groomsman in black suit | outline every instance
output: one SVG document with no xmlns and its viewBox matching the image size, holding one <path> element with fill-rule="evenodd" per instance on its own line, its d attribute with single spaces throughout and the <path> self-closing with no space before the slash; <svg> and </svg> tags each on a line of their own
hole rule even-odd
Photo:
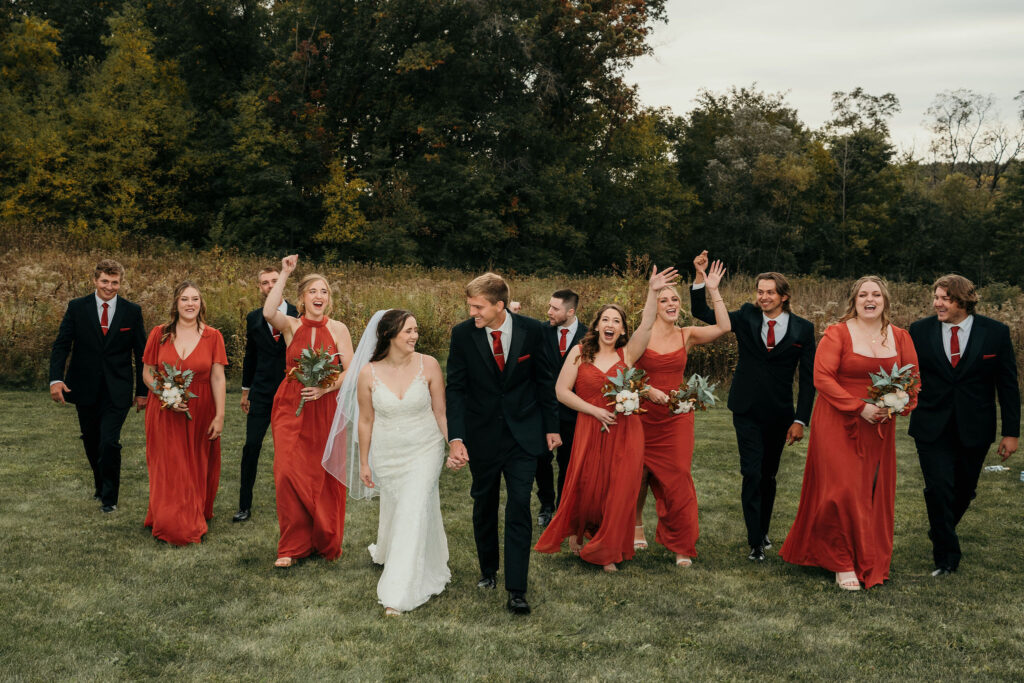
<svg viewBox="0 0 1024 683">
<path fill-rule="evenodd" d="M 541 507 L 537 523 L 542 529 L 549 524 L 560 501 L 571 452 L 577 412 L 559 403 L 559 430 L 561 444 L 557 449 L 557 456 L 550 450 L 538 457 L 536 478 L 537 492 Z M 547 313 L 548 325 L 544 330 L 546 338 L 546 347 L 551 356 L 551 364 L 555 381 L 564 363 L 568 350 L 581 341 L 587 330 L 581 325 L 576 316 L 580 296 L 570 289 L 561 289 L 552 294 Z M 552 464 L 552 458 L 556 456 L 559 470 L 557 480 L 557 501 L 555 494 L 555 483 Z"/>
<path fill-rule="evenodd" d="M 764 561 L 766 549 L 772 546 L 768 533 L 776 492 L 776 479 L 784 446 L 800 441 L 810 420 L 815 391 L 813 383 L 815 340 L 813 323 L 792 313 L 790 307 L 790 284 L 781 273 L 767 272 L 756 276 L 756 306 L 749 303 L 729 313 L 738 348 L 738 358 L 728 400 L 737 437 L 742 479 L 741 500 L 750 551 L 747 558 L 753 561 Z M 698 273 L 691 291 L 691 308 L 693 316 L 709 324 L 715 324 L 714 311 L 706 305 L 703 285 L 707 256 L 705 251 L 693 261 Z M 793 377 L 798 370 L 799 390 L 796 411 L 793 406 Z"/>
<path fill-rule="evenodd" d="M 536 320 L 508 312 L 509 289 L 502 277 L 489 272 L 470 282 L 465 289 L 471 318 L 453 327 L 447 364 L 446 402 L 450 452 L 447 465 L 454 470 L 469 464 L 472 477 L 473 525 L 481 573 L 478 588 L 495 589 L 499 560 L 498 514 L 501 478 L 505 478 L 507 497 L 505 509 L 505 586 L 508 593 L 507 610 L 519 615 L 531 612 L 526 596 L 532 530 L 530 499 L 539 456 L 559 446 L 558 412 L 550 354 L 545 348 L 544 324 Z"/>
<path fill-rule="evenodd" d="M 118 509 L 121 457 L 120 431 L 134 399 L 137 410 L 144 410 L 148 391 L 142 376 L 142 356 L 147 342 L 141 307 L 118 296 L 125 269 L 117 262 L 109 259 L 98 262 L 94 274 L 95 292 L 70 301 L 52 348 L 49 372 L 51 398 L 58 403 L 70 402 L 76 406 L 83 444 L 94 478 L 94 498 L 100 501 L 102 512 L 109 513 Z"/>
<path fill-rule="evenodd" d="M 252 496 L 261 449 L 270 421 L 274 396 L 285 374 L 286 358 L 286 345 L 282 335 L 265 320 L 262 306 L 246 315 L 246 352 L 243 360 L 241 408 L 246 415 L 246 439 L 242 454 L 238 512 L 233 517 L 233 522 L 243 522 L 251 517 Z M 258 283 L 261 295 L 264 300 L 279 278 L 279 269 L 268 267 L 259 272 Z M 283 300 L 279 310 L 290 316 L 297 316 L 297 309 Z"/>
<path fill-rule="evenodd" d="M 974 312 L 978 299 L 974 284 L 960 275 L 945 275 L 933 284 L 933 305 L 936 315 L 916 321 L 908 328 L 920 361 L 921 387 L 917 407 L 911 414 L 909 433 L 915 440 L 925 484 L 924 495 L 928 515 L 935 567 L 932 576 L 944 576 L 956 571 L 962 558 L 956 527 L 974 497 L 982 465 L 996 434 L 996 411 L 994 399 L 997 395 L 1002 419 L 1001 438 L 997 451 L 1004 461 L 1018 449 L 1020 430 L 1020 396 L 1015 356 L 1008 326 Z"/>
</svg>

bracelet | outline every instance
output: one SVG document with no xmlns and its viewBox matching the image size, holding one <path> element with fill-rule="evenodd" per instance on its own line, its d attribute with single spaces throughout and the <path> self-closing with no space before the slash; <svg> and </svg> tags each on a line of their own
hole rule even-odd
<svg viewBox="0 0 1024 683">
<path fill-rule="evenodd" d="M 719 298 L 717 299 L 712 299 L 712 302 L 715 303 L 723 302 L 724 300 L 723 298 Z"/>
</svg>

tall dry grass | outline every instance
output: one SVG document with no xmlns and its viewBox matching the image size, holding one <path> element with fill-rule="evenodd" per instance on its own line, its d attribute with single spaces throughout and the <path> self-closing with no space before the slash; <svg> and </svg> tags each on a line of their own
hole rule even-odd
<svg viewBox="0 0 1024 683">
<path fill-rule="evenodd" d="M 261 304 L 255 277 L 262 266 L 278 264 L 276 259 L 233 254 L 219 248 L 197 251 L 157 241 L 129 247 L 118 253 L 91 251 L 50 240 L 44 234 L 16 235 L 8 233 L 0 236 L 0 386 L 35 388 L 45 385 L 50 348 L 69 300 L 92 291 L 92 269 L 100 258 L 116 257 L 126 268 L 122 294 L 143 307 L 146 323 L 151 327 L 167 319 L 172 289 L 181 279 L 191 279 L 200 286 L 208 308 L 208 322 L 224 334 L 231 366 L 228 375 L 236 379 L 244 351 L 244 315 Z M 450 327 L 466 317 L 463 285 L 478 273 L 417 267 L 300 261 L 297 275 L 315 271 L 326 275 L 332 286 L 335 317 L 348 325 L 356 342 L 371 314 L 378 309 L 396 307 L 410 309 L 417 317 L 421 331 L 420 350 L 443 359 L 446 354 Z M 557 277 L 522 276 L 506 272 L 514 297 L 523 303 L 523 314 L 544 319 L 551 292 L 569 286 L 581 295 L 580 317 L 585 323 L 600 304 L 614 300 L 625 305 L 635 324 L 643 301 L 648 260 L 628 258 L 614 273 Z M 850 282 L 813 277 L 793 277 L 793 311 L 813 321 L 819 334 L 843 312 Z M 1009 324 L 1020 364 L 1024 357 L 1024 295 L 1018 287 L 995 285 L 983 289 L 979 312 Z M 718 342 L 692 350 L 688 369 L 727 382 L 736 357 L 735 337 L 728 335 Z M 891 282 L 894 322 L 901 326 L 931 314 L 928 284 Z M 721 288 L 731 310 L 750 300 L 754 285 L 752 276 L 729 275 Z M 294 300 L 296 276 L 287 296 Z"/>
</svg>

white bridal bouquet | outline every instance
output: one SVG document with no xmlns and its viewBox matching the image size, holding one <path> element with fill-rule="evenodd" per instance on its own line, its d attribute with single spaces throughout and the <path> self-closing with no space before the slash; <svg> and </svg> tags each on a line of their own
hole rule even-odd
<svg viewBox="0 0 1024 683">
<path fill-rule="evenodd" d="M 189 391 L 194 375 L 193 370 L 181 370 L 165 362 L 162 369 L 155 368 L 155 381 L 151 387 L 161 402 L 161 409 L 173 408 L 180 409 L 184 408 L 185 415 L 189 420 L 193 419 L 187 408 L 187 401 L 198 396 Z"/>
<path fill-rule="evenodd" d="M 620 415 L 627 416 L 646 412 L 646 410 L 640 407 L 640 401 L 648 395 L 649 387 L 646 383 L 646 373 L 640 368 L 630 368 L 624 371 L 620 369 L 615 376 L 607 381 L 602 390 L 603 395 L 611 400 L 606 405 Z M 608 431 L 607 426 L 602 424 L 602 431 Z"/>
<path fill-rule="evenodd" d="M 900 367 L 895 362 L 891 371 L 887 372 L 881 366 L 878 373 L 868 373 L 871 384 L 868 391 L 869 398 L 863 400 L 878 407 L 887 409 L 889 418 L 904 411 L 912 399 L 918 392 L 920 385 L 919 377 L 914 365 L 910 364 Z"/>
<path fill-rule="evenodd" d="M 705 411 L 710 406 L 715 406 L 717 398 L 713 393 L 717 385 L 708 383 L 706 378 L 698 374 L 693 374 L 688 381 L 680 385 L 680 387 L 670 392 L 668 405 L 670 410 L 674 414 L 683 414 L 698 410 Z"/>
</svg>

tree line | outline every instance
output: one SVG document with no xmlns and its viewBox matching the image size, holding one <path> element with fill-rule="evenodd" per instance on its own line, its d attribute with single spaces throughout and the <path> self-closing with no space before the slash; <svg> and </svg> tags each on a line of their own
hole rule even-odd
<svg viewBox="0 0 1024 683">
<path fill-rule="evenodd" d="M 8 0 L 0 6 L 0 220 L 5 230 L 43 226 L 90 245 L 115 247 L 129 239 L 156 235 L 193 246 L 219 245 L 251 254 L 296 250 L 309 256 L 467 268 L 488 266 L 540 273 L 594 271 L 622 262 L 626 254 L 648 254 L 657 262 L 685 263 L 703 247 L 727 259 L 735 271 L 773 270 L 847 277 L 870 271 L 914 281 L 955 269 L 980 282 L 1024 282 L 1024 172 L 1019 161 L 1024 143 L 1024 102 L 1010 125 L 997 119 L 991 98 L 965 89 L 939 93 L 927 114 L 934 137 L 926 158 L 897 154 L 887 124 L 901 105 L 892 93 L 873 95 L 860 89 L 833 94 L 833 118 L 819 129 L 808 128 L 783 96 L 747 86 L 700 94 L 689 112 L 645 108 L 623 74 L 632 60 L 650 51 L 649 31 L 665 18 L 664 1 L 422 0 Z"/>
</svg>

